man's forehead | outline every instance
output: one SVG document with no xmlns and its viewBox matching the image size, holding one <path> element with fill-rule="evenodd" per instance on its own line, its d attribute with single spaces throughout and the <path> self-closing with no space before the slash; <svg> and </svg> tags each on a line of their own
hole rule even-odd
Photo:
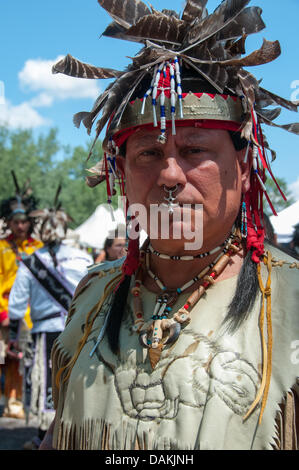
<svg viewBox="0 0 299 470">
<path fill-rule="evenodd" d="M 26 214 L 20 213 L 18 214 L 16 214 L 10 219 L 14 222 L 24 222 L 28 221 L 28 216 Z"/>
<path fill-rule="evenodd" d="M 171 130 L 168 131 L 167 136 L 169 138 L 174 138 L 179 141 L 194 141 L 205 140 L 215 136 L 215 129 L 205 129 L 193 127 L 189 127 L 177 128 L 175 137 L 171 135 Z M 137 129 L 135 133 L 130 136 L 128 140 L 137 145 L 158 144 L 158 137 L 160 134 L 160 129 Z"/>
</svg>

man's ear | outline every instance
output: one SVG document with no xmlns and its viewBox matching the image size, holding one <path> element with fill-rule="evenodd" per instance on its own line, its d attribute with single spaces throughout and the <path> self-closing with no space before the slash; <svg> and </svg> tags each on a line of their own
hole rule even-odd
<svg viewBox="0 0 299 470">
<path fill-rule="evenodd" d="M 126 161 L 124 157 L 125 156 L 118 155 L 116 158 L 116 163 L 118 171 L 124 176 L 125 174 L 125 165 Z"/>
<path fill-rule="evenodd" d="M 243 195 L 244 194 L 250 189 L 250 179 L 252 167 L 252 148 L 249 148 L 248 156 L 247 157 L 246 162 L 244 162 L 245 157 L 247 152 L 247 146 L 246 148 L 239 151 L 237 151 L 237 156 L 241 171 L 242 191 Z"/>
</svg>

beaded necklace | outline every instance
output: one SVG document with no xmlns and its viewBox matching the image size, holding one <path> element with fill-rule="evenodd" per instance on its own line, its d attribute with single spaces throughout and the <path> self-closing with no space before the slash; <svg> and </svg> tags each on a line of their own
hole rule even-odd
<svg viewBox="0 0 299 470">
<path fill-rule="evenodd" d="M 176 341 L 180 334 L 182 326 L 188 324 L 191 320 L 191 312 L 193 308 L 206 291 L 210 285 L 214 284 L 216 278 L 223 272 L 233 255 L 241 250 L 241 238 L 237 235 L 232 235 L 224 248 L 211 264 L 202 270 L 196 277 L 189 281 L 179 288 L 175 289 L 167 289 L 156 275 L 149 269 L 149 258 L 150 250 L 147 248 L 141 250 L 141 255 L 140 264 L 135 279 L 135 285 L 132 289 L 135 322 L 132 330 L 139 334 L 139 339 L 140 343 L 143 347 L 148 349 L 150 362 L 153 370 L 159 360 L 163 347 Z M 146 322 L 144 320 L 141 294 L 142 274 L 144 271 L 144 266 L 149 275 L 156 283 L 161 290 L 156 299 L 156 304 L 150 321 Z M 202 280 L 199 288 L 195 289 L 188 298 L 185 304 L 170 318 L 167 316 L 172 312 L 172 308 L 181 293 L 200 280 Z M 169 331 L 168 337 L 163 341 L 164 332 Z"/>
<path fill-rule="evenodd" d="M 217 253 L 220 249 L 225 247 L 233 237 L 232 233 L 222 244 L 215 248 L 210 251 L 205 252 L 194 256 L 188 255 L 182 256 L 174 255 L 172 256 L 165 254 L 159 252 L 152 247 L 151 243 L 149 243 L 148 248 L 149 252 L 162 259 L 169 260 L 184 261 L 188 261 L 196 259 L 202 259 Z"/>
</svg>

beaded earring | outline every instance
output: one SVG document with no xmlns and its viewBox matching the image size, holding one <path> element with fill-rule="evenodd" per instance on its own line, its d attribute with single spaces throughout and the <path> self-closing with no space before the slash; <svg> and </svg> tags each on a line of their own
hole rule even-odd
<svg viewBox="0 0 299 470">
<path fill-rule="evenodd" d="M 246 239 L 248 234 L 247 227 L 247 210 L 244 195 L 242 199 L 241 212 L 241 232 L 242 238 Z"/>
</svg>

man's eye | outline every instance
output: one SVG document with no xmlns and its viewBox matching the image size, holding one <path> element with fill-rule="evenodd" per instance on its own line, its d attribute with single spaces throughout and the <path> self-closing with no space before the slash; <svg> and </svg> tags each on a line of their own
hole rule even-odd
<svg viewBox="0 0 299 470">
<path fill-rule="evenodd" d="M 202 152 L 203 150 L 199 148 L 190 148 L 192 149 L 188 149 L 187 153 L 192 154 L 198 154 Z"/>
<path fill-rule="evenodd" d="M 139 153 L 138 157 L 142 159 L 148 159 L 156 157 L 160 156 L 159 155 L 159 151 L 152 149 L 154 150 L 145 150 Z"/>
</svg>

